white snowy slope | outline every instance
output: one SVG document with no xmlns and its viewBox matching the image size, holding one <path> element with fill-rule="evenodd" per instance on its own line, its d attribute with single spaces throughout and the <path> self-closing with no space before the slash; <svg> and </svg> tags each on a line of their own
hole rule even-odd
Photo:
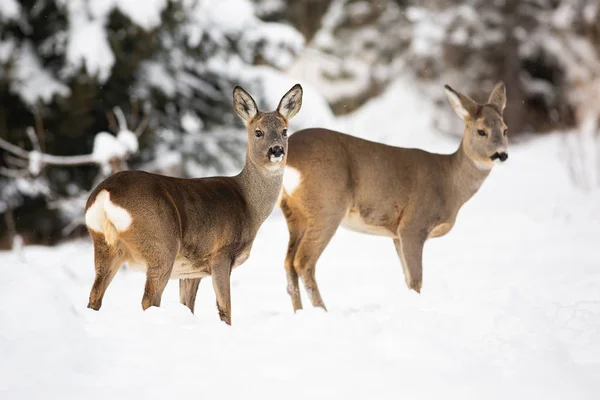
<svg viewBox="0 0 600 400">
<path fill-rule="evenodd" d="M 196 316 L 178 303 L 177 282 L 172 280 L 163 297 L 163 307 L 141 312 L 144 276 L 134 271 L 120 271 L 109 289 L 99 313 L 85 308 L 93 276 L 92 244 L 87 239 L 52 248 L 26 247 L 22 254 L 0 253 L 0 399 L 51 399 L 210 398 L 361 399 L 597 399 L 600 389 L 600 193 L 583 194 L 572 187 L 561 159 L 561 135 L 552 135 L 510 147 L 508 161 L 494 170 L 477 195 L 461 210 L 455 228 L 445 237 L 431 240 L 425 247 L 423 292 L 419 295 L 408 290 L 391 240 L 340 230 L 320 259 L 317 274 L 328 313 L 308 308 L 294 315 L 287 293 L 283 264 L 288 234 L 281 212 L 277 209 L 261 228 L 250 259 L 232 274 L 233 327 L 219 322 L 211 283 L 208 278 L 200 285 Z M 452 151 L 458 143 L 429 132 L 430 111 L 401 81 L 388 92 L 339 123 L 352 133 L 398 145 L 416 145 L 439 151 Z"/>
</svg>

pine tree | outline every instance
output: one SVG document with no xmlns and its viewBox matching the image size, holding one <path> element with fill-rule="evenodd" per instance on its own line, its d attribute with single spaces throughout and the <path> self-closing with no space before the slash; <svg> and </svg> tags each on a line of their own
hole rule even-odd
<svg viewBox="0 0 600 400">
<path fill-rule="evenodd" d="M 303 45 L 303 38 L 296 30 L 280 24 L 265 22 L 256 17 L 254 5 L 248 0 L 224 0 L 217 2 L 202 0 L 151 0 L 142 8 L 132 8 L 129 1 L 79 0 L 24 0 L 20 2 L 5 0 L 0 8 L 0 137 L 29 151 L 32 145 L 25 134 L 27 126 L 43 123 L 40 140 L 44 153 L 59 155 L 89 154 L 92 150 L 96 133 L 109 130 L 107 112 L 118 106 L 129 114 L 131 101 L 135 99 L 150 120 L 150 126 L 141 138 L 141 152 L 131 160 L 132 165 L 160 172 L 178 173 L 183 176 L 196 176 L 214 172 L 231 172 L 242 163 L 245 136 L 231 110 L 231 93 L 234 85 L 243 85 L 260 97 L 263 84 L 261 72 L 266 68 L 286 67 Z M 46 167 L 40 176 L 21 178 L 0 177 L 0 213 L 8 206 L 18 215 L 51 214 L 50 229 L 45 231 L 51 243 L 60 238 L 59 230 L 69 221 L 56 222 L 60 215 L 48 210 L 50 203 L 58 198 L 73 196 L 89 190 L 98 171 L 95 166 L 76 167 Z M 26 225 L 17 217 L 17 230 L 39 230 L 35 218 Z M 0 167 L 8 168 L 7 159 L 0 149 Z"/>
</svg>

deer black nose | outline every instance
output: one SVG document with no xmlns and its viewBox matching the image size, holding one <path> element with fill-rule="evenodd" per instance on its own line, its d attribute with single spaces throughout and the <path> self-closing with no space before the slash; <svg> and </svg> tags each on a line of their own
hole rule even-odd
<svg viewBox="0 0 600 400">
<path fill-rule="evenodd" d="M 490 157 L 492 161 L 493 160 L 498 159 L 503 162 L 508 158 L 508 154 L 505 152 L 496 152 Z"/>
<path fill-rule="evenodd" d="M 269 156 L 278 157 L 282 156 L 284 154 L 284 150 L 282 146 L 277 145 L 270 148 L 268 154 Z"/>
</svg>

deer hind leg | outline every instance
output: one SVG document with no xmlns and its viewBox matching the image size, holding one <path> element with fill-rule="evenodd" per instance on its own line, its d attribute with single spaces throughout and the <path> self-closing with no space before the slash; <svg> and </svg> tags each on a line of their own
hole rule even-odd
<svg viewBox="0 0 600 400">
<path fill-rule="evenodd" d="M 107 289 L 120 267 L 125 261 L 121 248 L 109 246 L 106 242 L 103 235 L 92 233 L 94 246 L 95 279 L 90 292 L 89 301 L 87 307 L 96 310 L 101 308 L 104 295 Z"/>
<path fill-rule="evenodd" d="M 231 300 L 230 285 L 231 261 L 228 260 L 214 265 L 211 269 L 211 276 L 216 297 L 216 301 L 220 319 L 229 325 L 231 325 Z"/>
<path fill-rule="evenodd" d="M 344 209 L 337 214 L 324 218 L 315 218 L 309 222 L 306 231 L 300 240 L 294 259 L 294 267 L 301 279 L 314 307 L 320 307 L 326 310 L 326 307 L 322 299 L 316 280 L 316 263 L 333 236 L 342 220 L 346 210 Z"/>
<path fill-rule="evenodd" d="M 197 293 L 201 278 L 197 278 L 193 279 L 179 279 L 180 295 L 180 303 L 188 307 L 192 313 L 194 313 L 195 303 Z"/>
<path fill-rule="evenodd" d="M 300 292 L 299 283 L 299 276 L 296 270 L 293 265 L 293 260 L 296 253 L 295 250 L 298 245 L 298 240 L 293 241 L 290 238 L 290 242 L 288 246 L 288 252 L 286 256 L 285 264 L 286 276 L 288 285 L 287 286 L 287 291 L 291 298 L 294 312 L 303 308 L 302 303 Z"/>
<path fill-rule="evenodd" d="M 420 293 L 422 285 L 422 258 L 424 243 L 426 239 L 420 235 L 416 235 L 406 231 L 400 230 L 400 239 L 394 239 L 395 246 L 403 267 L 406 283 L 409 288 L 419 293 Z"/>
<path fill-rule="evenodd" d="M 299 277 L 295 267 L 294 266 L 294 259 L 296 255 L 298 247 L 304 233 L 300 219 L 302 218 L 298 211 L 294 211 L 288 206 L 285 199 L 282 203 L 282 208 L 284 212 L 289 231 L 289 243 L 284 266 L 285 266 L 287 282 L 287 291 L 291 298 L 294 312 L 302 308 L 302 304 L 299 286 Z"/>
</svg>

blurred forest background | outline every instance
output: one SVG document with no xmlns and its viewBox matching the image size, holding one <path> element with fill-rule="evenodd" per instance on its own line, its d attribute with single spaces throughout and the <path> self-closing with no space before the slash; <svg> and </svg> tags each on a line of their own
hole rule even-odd
<svg viewBox="0 0 600 400">
<path fill-rule="evenodd" d="M 283 91 L 299 80 L 313 96 L 305 100 L 304 117 L 294 128 L 327 124 L 337 115 L 353 112 L 370 99 L 378 95 L 399 76 L 410 76 L 423 94 L 441 109 L 435 125 L 442 132 L 460 133 L 460 126 L 447 106 L 441 85 L 448 83 L 482 101 L 477 95 L 489 92 L 496 81 L 505 80 L 509 97 L 506 115 L 512 138 L 522 134 L 541 134 L 552 131 L 586 132 L 597 138 L 600 109 L 600 1 L 594 0 L 147 0 L 0 0 L 0 215 L 0 248 L 9 248 L 17 234 L 27 243 L 53 244 L 65 238 L 83 234 L 83 209 L 89 188 L 114 171 L 131 168 L 187 177 L 235 173 L 242 165 L 246 137 L 230 106 L 233 85 L 242 85 L 260 102 L 259 106 L 272 109 Z"/>
</svg>

